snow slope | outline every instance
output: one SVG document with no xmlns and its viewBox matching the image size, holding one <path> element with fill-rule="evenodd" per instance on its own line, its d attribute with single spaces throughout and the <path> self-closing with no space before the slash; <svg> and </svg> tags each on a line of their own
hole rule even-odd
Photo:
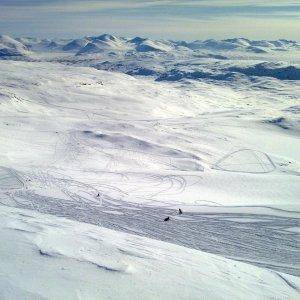
<svg viewBox="0 0 300 300">
<path fill-rule="evenodd" d="M 166 243 L 110 230 L 95 226 L 46 215 L 26 210 L 15 209 L 1 206 L 0 211 L 0 238 L 6 242 L 0 244 L 0 252 L 1 259 L 0 270 L 0 295 L 2 299 L 142 299 L 194 299 L 199 298 L 208 299 L 297 299 L 300 286 L 299 278 L 285 274 L 266 270 L 213 255 Z"/>
<path fill-rule="evenodd" d="M 66 174 L 84 171 L 91 175 L 95 172 L 109 172 L 114 175 L 133 173 L 116 185 L 123 190 L 127 200 L 140 203 L 168 201 L 188 204 L 203 200 L 220 205 L 262 205 L 291 210 L 297 203 L 295 196 L 299 192 L 298 159 L 299 141 L 297 137 L 299 130 L 298 115 L 285 110 L 298 104 L 297 99 L 281 96 L 276 98 L 271 92 L 235 91 L 227 87 L 217 87 L 213 85 L 200 84 L 192 89 L 134 78 L 126 75 L 109 73 L 89 68 L 68 67 L 59 64 L 18 62 L 1 62 L 1 152 L 0 165 L 14 169 L 27 168 L 32 171 L 34 166 L 41 171 L 47 168 L 63 169 Z M 169 179 L 161 183 L 160 177 L 153 181 L 154 188 L 147 197 L 144 192 L 149 180 L 141 180 L 141 186 L 132 187 L 139 173 L 177 176 L 174 184 L 168 183 Z M 218 161 L 233 154 L 234 168 L 215 167 Z M 286 130 L 271 121 L 277 116 L 283 117 L 291 123 Z M 256 151 L 260 151 L 263 157 L 257 156 Z M 270 166 L 264 166 L 263 158 Z M 251 166 L 247 165 L 251 156 Z"/>
<path fill-rule="evenodd" d="M 75 40 L 45 40 L 22 38 L 17 40 L 31 50 L 21 57 L 4 57 L 0 62 L 0 192 L 1 244 L 0 283 L 1 298 L 93 298 L 102 293 L 113 298 L 119 298 L 118 291 L 137 299 L 142 289 L 146 298 L 224 298 L 254 298 L 269 298 L 294 299 L 299 293 L 299 261 L 299 150 L 300 114 L 297 54 L 289 62 L 288 57 L 298 53 L 298 43 L 283 40 L 271 42 L 236 39 L 224 41 L 196 41 L 192 48 L 188 42 L 156 41 L 140 38 L 129 39 L 102 35 Z M 75 54 L 90 43 L 96 46 L 96 53 Z M 40 281 L 35 284 L 31 270 L 40 271 Z M 61 295 L 56 287 L 63 281 L 67 287 Z M 137 47 L 144 44 L 155 48 L 140 52 Z M 259 47 L 267 51 L 249 51 L 248 47 Z M 91 239 L 89 232 L 97 232 L 95 240 Z M 82 274 L 88 277 L 81 286 Z M 112 279 L 116 288 L 108 288 Z M 51 281 L 53 289 L 44 288 Z M 173 289 L 163 289 L 172 283 Z M 256 276 L 261 271 L 263 280 Z M 100 288 L 98 282 L 107 283 Z M 180 207 L 183 215 L 177 215 Z M 169 216 L 169 222 L 162 221 Z"/>
</svg>

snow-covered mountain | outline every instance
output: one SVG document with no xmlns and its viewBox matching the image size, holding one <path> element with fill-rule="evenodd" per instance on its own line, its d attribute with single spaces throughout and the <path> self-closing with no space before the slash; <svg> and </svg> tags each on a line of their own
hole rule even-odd
<svg viewBox="0 0 300 300">
<path fill-rule="evenodd" d="M 23 44 L 20 42 L 6 35 L 0 35 L 0 59 L 4 57 L 16 57 L 25 55 L 28 51 L 27 47 Z"/>
<path fill-rule="evenodd" d="M 1 59 L 41 60 L 43 58 L 49 62 L 49 53 L 51 53 L 51 60 L 56 61 L 94 67 L 100 69 L 125 73 L 131 75 L 151 76 L 160 81 L 177 81 L 190 80 L 240 82 L 252 81 L 259 77 L 283 80 L 299 80 L 300 46 L 298 42 L 285 40 L 269 41 L 254 41 L 243 38 L 237 38 L 222 40 L 208 39 L 210 40 L 189 42 L 183 41 L 158 41 L 140 37 L 130 38 L 120 38 L 106 33 L 99 36 L 85 37 L 73 40 L 58 40 L 21 38 L 17 40 L 8 37 L 4 38 L 13 42 L 2 42 Z"/>
</svg>

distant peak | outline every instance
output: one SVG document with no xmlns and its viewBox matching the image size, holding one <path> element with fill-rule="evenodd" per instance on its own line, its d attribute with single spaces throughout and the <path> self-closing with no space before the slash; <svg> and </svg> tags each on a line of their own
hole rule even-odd
<svg viewBox="0 0 300 300">
<path fill-rule="evenodd" d="M 104 41 L 117 41 L 118 39 L 118 38 L 112 35 L 108 34 L 102 34 L 102 35 L 94 37 L 94 39 Z"/>
<path fill-rule="evenodd" d="M 130 40 L 131 44 L 132 43 L 138 44 L 143 42 L 147 40 L 146 38 L 136 37 Z"/>
</svg>

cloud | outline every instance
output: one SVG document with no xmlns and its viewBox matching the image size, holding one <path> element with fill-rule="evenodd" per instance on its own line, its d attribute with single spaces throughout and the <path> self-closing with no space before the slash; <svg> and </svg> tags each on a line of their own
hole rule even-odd
<svg viewBox="0 0 300 300">
<path fill-rule="evenodd" d="M 90 34 L 106 32 L 122 35 L 139 35 L 169 38 L 192 39 L 214 37 L 239 36 L 263 38 L 280 37 L 292 39 L 296 39 L 300 30 L 300 8 L 299 1 L 259 0 L 246 1 L 242 0 L 188 0 L 184 1 L 180 0 L 113 0 L 109 1 L 81 0 L 0 0 L 0 27 L 4 33 L 15 35 L 78 36 L 84 34 Z"/>
</svg>

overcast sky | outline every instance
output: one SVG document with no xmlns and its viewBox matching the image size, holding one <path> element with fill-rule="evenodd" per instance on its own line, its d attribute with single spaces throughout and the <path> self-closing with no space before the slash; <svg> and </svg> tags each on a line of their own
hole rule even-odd
<svg viewBox="0 0 300 300">
<path fill-rule="evenodd" d="M 235 37 L 246 37 L 254 39 L 273 39 L 282 38 L 300 40 L 300 0 L 290 0 L 210 0 L 189 0 L 185 1 L 177 0 L 112 0 L 108 1 L 80 0 L 0 0 L 0 33 L 16 36 L 57 37 L 75 37 L 105 33 L 110 33 L 121 36 L 143 36 L 157 38 L 179 39 L 190 40 L 197 39 Z"/>
</svg>

